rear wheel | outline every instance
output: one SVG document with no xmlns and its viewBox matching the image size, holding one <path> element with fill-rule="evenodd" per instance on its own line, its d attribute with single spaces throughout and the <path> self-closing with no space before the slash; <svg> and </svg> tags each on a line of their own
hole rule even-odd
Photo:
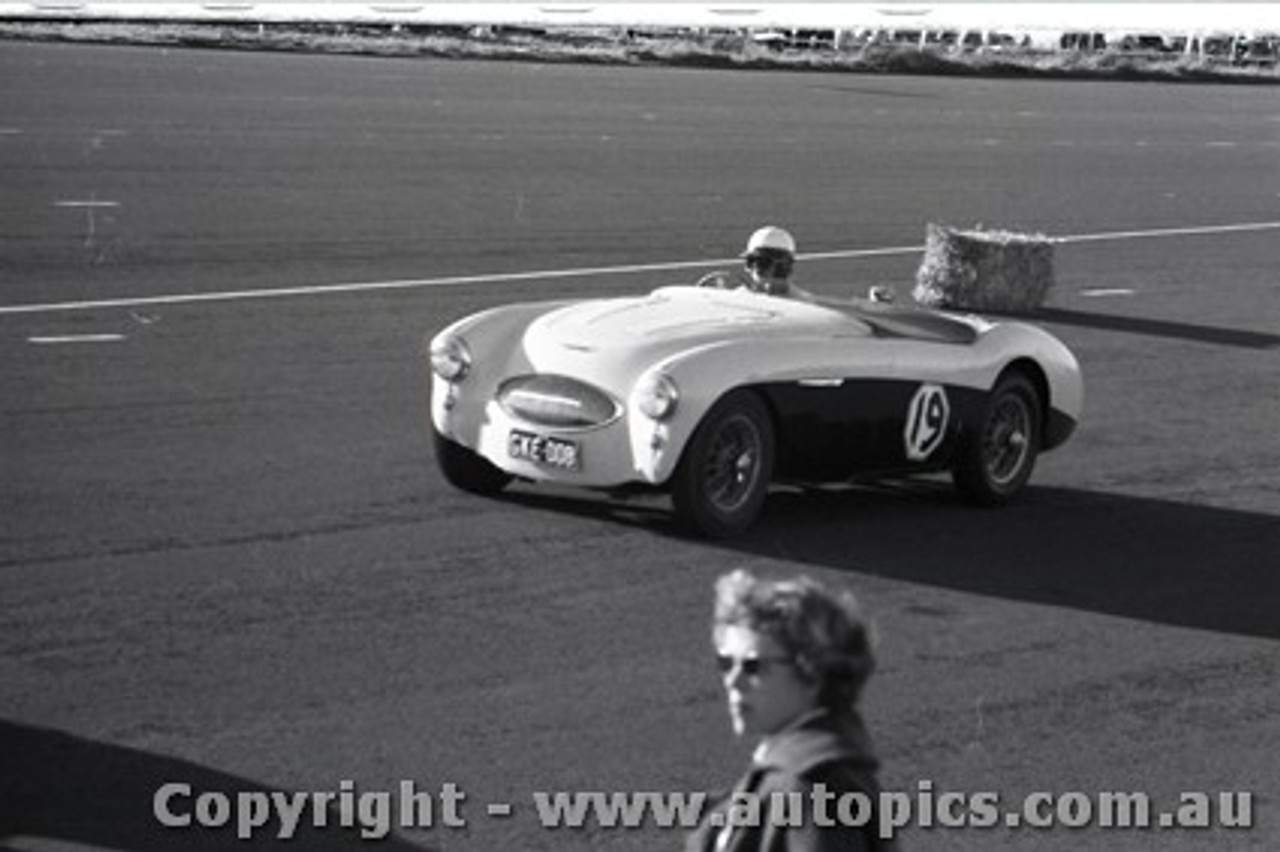
<svg viewBox="0 0 1280 852">
<path fill-rule="evenodd" d="M 1013 373 L 1000 379 L 987 401 L 978 427 L 964 441 L 953 474 L 955 485 L 966 497 L 977 504 L 991 506 L 1006 503 L 1019 493 L 1030 479 L 1040 445 L 1041 429 L 1041 402 L 1034 384 L 1021 374 Z"/>
<path fill-rule="evenodd" d="M 774 434 L 769 413 L 758 397 L 747 391 L 734 391 L 715 404 L 698 427 L 685 449 L 673 479 L 672 497 L 676 515 L 681 525 L 691 532 L 711 538 L 723 538 L 743 533 L 758 516 L 766 497 L 774 463 Z"/>
<path fill-rule="evenodd" d="M 438 465 L 447 482 L 462 490 L 479 495 L 492 496 L 502 491 L 511 481 L 513 477 L 503 471 L 475 452 L 435 431 L 434 435 L 435 452 Z"/>
</svg>

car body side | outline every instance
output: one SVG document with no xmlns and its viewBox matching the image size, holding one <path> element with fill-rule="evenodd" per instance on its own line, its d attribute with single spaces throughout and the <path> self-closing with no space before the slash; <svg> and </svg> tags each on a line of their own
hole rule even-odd
<svg viewBox="0 0 1280 852">
<path fill-rule="evenodd" d="M 673 475 L 685 446 L 715 402 L 734 389 L 749 389 L 764 399 L 773 419 L 776 438 L 775 480 L 835 482 L 856 476 L 947 469 L 963 437 L 981 415 L 987 396 L 1005 371 L 1021 370 L 1040 391 L 1043 411 L 1040 449 L 1051 449 L 1066 440 L 1079 417 L 1084 395 L 1076 360 L 1060 341 L 1033 325 L 865 303 L 811 304 L 746 292 L 670 286 L 643 297 L 512 305 L 462 319 L 436 336 L 464 339 L 474 360 L 469 375 L 454 383 L 433 375 L 432 418 L 436 433 L 473 451 L 513 477 L 598 488 L 666 484 Z M 604 391 L 618 403 L 618 416 L 603 425 L 567 429 L 526 422 L 496 401 L 504 380 L 535 374 L 568 376 Z M 573 442 L 581 451 L 580 466 L 570 471 L 511 455 L 512 430 Z M 679 389 L 674 415 L 659 421 L 643 413 L 636 388 L 655 374 L 665 376 Z M 943 415 L 925 426 L 940 433 L 913 443 L 907 434 L 923 400 Z"/>
</svg>

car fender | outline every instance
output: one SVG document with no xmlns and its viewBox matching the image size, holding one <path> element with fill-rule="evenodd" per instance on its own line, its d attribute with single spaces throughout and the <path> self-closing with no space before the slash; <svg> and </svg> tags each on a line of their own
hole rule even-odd
<svg viewBox="0 0 1280 852">
<path fill-rule="evenodd" d="M 712 343 L 684 350 L 652 365 L 648 372 L 661 372 L 672 379 L 680 391 L 676 413 L 668 420 L 656 422 L 641 414 L 634 393 L 628 401 L 633 457 L 643 461 L 640 472 L 649 482 L 664 483 L 673 475 L 683 450 L 713 405 L 732 390 L 779 382 L 816 383 L 843 379 L 861 373 L 879 376 L 891 374 L 895 367 L 891 350 L 870 343 L 859 347 L 857 339 L 848 341 L 853 351 L 845 350 L 844 356 L 815 360 L 814 353 L 840 353 L 830 337 L 808 339 L 798 338 L 736 340 Z"/>
<path fill-rule="evenodd" d="M 1039 367 L 1045 378 L 1049 397 L 1045 402 L 1049 409 L 1074 421 L 1080 420 L 1084 402 L 1084 386 L 1079 362 L 1067 346 L 1050 333 L 1036 326 L 1023 323 L 1011 322 L 997 325 L 982 342 L 984 350 L 990 352 L 998 367 L 992 374 L 988 391 L 1008 366 L 1020 360 L 1031 360 Z"/>
<path fill-rule="evenodd" d="M 521 337 L 531 322 L 548 311 L 573 301 L 560 302 L 530 302 L 498 307 L 467 316 L 450 324 L 428 340 L 428 351 L 435 342 L 451 336 L 463 339 L 472 355 L 472 370 L 461 382 L 449 382 L 431 372 L 431 411 L 433 423 L 438 432 L 473 448 L 483 422 L 483 406 L 454 406 L 457 395 L 464 394 L 484 398 L 505 376 L 528 371 L 530 363 L 522 347 L 511 347 L 510 341 Z"/>
</svg>

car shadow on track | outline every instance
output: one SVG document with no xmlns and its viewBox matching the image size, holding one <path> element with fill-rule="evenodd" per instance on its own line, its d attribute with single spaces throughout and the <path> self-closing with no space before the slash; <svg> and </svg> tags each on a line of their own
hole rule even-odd
<svg viewBox="0 0 1280 852">
<path fill-rule="evenodd" d="M 1276 556 L 1280 551 L 1280 518 L 1267 515 L 1069 489 L 1031 488 L 1014 504 L 996 510 L 968 507 L 943 490 L 855 490 L 773 495 L 758 525 L 744 538 L 727 546 L 752 554 L 999 597 L 1072 608 L 1173 625 L 1280 639 L 1280 623 L 1273 606 L 1280 595 Z"/>
<path fill-rule="evenodd" d="M 264 850 L 302 849 L 311 852 L 353 852 L 366 846 L 359 827 L 342 829 L 338 813 L 330 810 L 327 828 L 315 828 L 314 810 L 307 807 L 291 840 L 280 838 L 281 821 L 273 819 L 255 830 L 251 840 L 237 840 L 234 814 L 229 825 L 221 828 L 168 828 L 161 825 L 154 812 L 153 800 L 161 786 L 173 782 L 191 785 L 191 798 L 173 798 L 172 813 L 191 815 L 196 797 L 205 792 L 218 792 L 234 798 L 241 792 L 272 793 L 272 789 L 252 781 L 180 759 L 83 738 L 61 731 L 0 720 L 0 839 L 0 852 L 10 848 L 18 839 L 67 842 L 91 847 L 142 852 L 164 852 L 177 848 L 199 852 L 220 852 L 227 849 Z M 392 852 L 425 852 L 424 848 L 390 835 L 376 844 Z"/>
<path fill-rule="evenodd" d="M 1280 639 L 1273 603 L 1280 598 L 1280 518 L 1254 513 L 1072 489 L 1031 487 L 1013 504 L 997 509 L 980 509 L 962 502 L 948 483 L 928 481 L 810 491 L 775 490 L 755 526 L 741 538 L 707 544 L 751 555 L 1024 601 L 1066 607 L 1172 625 Z M 533 507 L 603 519 L 678 537 L 668 506 L 541 496 L 528 493 L 504 497 Z"/>
<path fill-rule="evenodd" d="M 1197 324 L 1054 308 L 1043 308 L 1026 318 L 1035 321 L 1130 333 L 1242 348 L 1257 349 L 1280 348 L 1280 335 Z"/>
</svg>

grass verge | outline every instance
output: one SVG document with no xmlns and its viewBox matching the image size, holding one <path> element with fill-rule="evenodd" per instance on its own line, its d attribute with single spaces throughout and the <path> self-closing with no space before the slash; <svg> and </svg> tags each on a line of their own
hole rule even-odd
<svg viewBox="0 0 1280 852">
<path fill-rule="evenodd" d="M 804 70 L 876 74 L 1220 82 L 1260 84 L 1280 82 L 1280 66 L 1236 65 L 1218 59 L 1202 60 L 1192 56 L 1006 49 L 996 52 L 951 53 L 904 46 L 870 46 L 848 51 L 822 50 L 775 50 L 754 43 L 741 34 L 706 34 L 683 32 L 635 37 L 621 31 L 540 31 L 318 24 L 226 24 L 173 22 L 27 21 L 0 21 L 0 39 L 51 42 L 176 46 L 215 49 L 265 50 L 398 57 L 421 57 L 738 69 Z"/>
</svg>

